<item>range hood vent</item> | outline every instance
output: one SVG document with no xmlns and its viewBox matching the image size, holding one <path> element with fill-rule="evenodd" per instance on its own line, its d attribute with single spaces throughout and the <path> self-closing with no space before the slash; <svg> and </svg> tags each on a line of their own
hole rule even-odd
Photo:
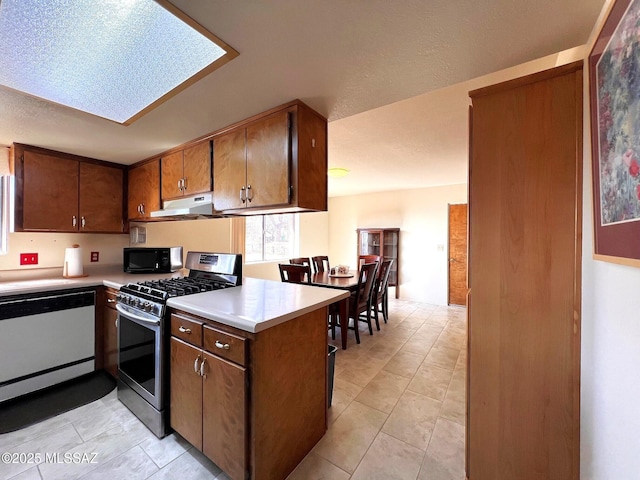
<svg viewBox="0 0 640 480">
<path fill-rule="evenodd" d="M 214 211 L 213 202 L 213 192 L 206 192 L 208 193 L 199 194 L 178 199 L 164 201 L 162 210 L 151 212 L 150 216 L 153 218 L 179 219 L 215 218 L 224 216 L 221 213 Z"/>
</svg>

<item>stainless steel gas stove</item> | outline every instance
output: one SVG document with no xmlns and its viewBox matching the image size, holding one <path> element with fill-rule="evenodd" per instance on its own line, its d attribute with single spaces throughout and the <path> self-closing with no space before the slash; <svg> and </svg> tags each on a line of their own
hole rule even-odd
<svg viewBox="0 0 640 480">
<path fill-rule="evenodd" d="M 168 433 L 169 380 L 168 361 L 169 320 L 166 311 L 167 300 L 172 297 L 199 293 L 238 286 L 242 284 L 242 256 L 238 254 L 188 252 L 185 265 L 189 272 L 188 277 L 164 279 L 128 284 L 122 287 L 117 297 L 116 308 L 118 312 L 118 398 L 155 434 L 161 438 Z"/>
</svg>

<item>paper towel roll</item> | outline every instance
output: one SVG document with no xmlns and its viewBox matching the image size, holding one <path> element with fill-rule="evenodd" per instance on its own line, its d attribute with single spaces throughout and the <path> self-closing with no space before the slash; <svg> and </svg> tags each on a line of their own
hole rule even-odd
<svg viewBox="0 0 640 480">
<path fill-rule="evenodd" d="M 83 276 L 82 249 L 77 245 L 73 245 L 73 247 L 65 249 L 65 254 L 63 272 L 63 277 L 76 277 Z"/>
</svg>

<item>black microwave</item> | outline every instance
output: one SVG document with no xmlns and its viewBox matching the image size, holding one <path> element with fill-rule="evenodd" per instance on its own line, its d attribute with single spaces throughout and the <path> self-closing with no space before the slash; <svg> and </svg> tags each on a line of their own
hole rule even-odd
<svg viewBox="0 0 640 480">
<path fill-rule="evenodd" d="M 165 247 L 137 248 L 123 248 L 123 266 L 124 272 L 131 273 L 168 273 L 177 271 L 183 267 L 183 247 Z"/>
</svg>

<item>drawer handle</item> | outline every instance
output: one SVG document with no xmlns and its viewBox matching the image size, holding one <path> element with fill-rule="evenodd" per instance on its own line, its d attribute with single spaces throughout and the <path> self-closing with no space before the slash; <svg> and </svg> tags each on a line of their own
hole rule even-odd
<svg viewBox="0 0 640 480">
<path fill-rule="evenodd" d="M 200 368 L 198 364 L 198 363 L 201 358 L 199 354 L 195 360 L 194 365 L 194 369 L 195 373 L 200 374 Z"/>
<path fill-rule="evenodd" d="M 180 332 L 183 333 L 191 334 L 191 329 L 186 328 L 182 326 L 180 326 L 179 329 Z"/>
<path fill-rule="evenodd" d="M 204 358 L 201 364 L 200 369 L 200 376 L 201 376 L 206 379 L 206 374 L 204 370 L 205 364 L 206 362 L 206 358 Z"/>
<path fill-rule="evenodd" d="M 218 340 L 215 341 L 215 346 L 220 349 L 230 350 L 230 345 L 226 343 L 224 344 L 222 343 Z"/>
<path fill-rule="evenodd" d="M 116 301 L 116 300 L 109 298 L 107 299 L 107 303 L 115 303 Z"/>
</svg>

